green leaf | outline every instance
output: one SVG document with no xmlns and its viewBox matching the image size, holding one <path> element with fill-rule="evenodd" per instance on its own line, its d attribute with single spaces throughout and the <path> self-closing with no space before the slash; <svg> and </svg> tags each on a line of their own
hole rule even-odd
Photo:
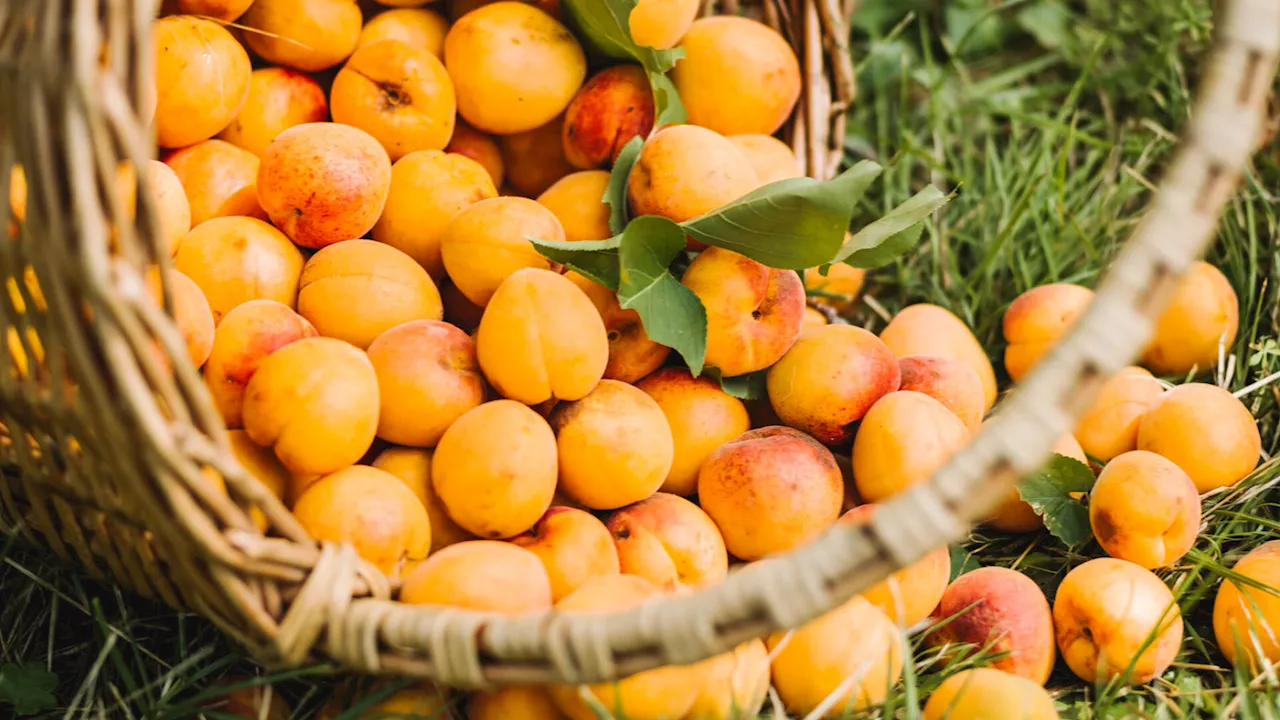
<svg viewBox="0 0 1280 720">
<path fill-rule="evenodd" d="M 929 185 L 906 201 L 878 219 L 870 223 L 854 234 L 844 243 L 836 257 L 836 261 L 841 261 L 857 267 L 870 269 L 888 264 L 916 245 L 923 230 L 922 222 L 951 199 L 933 185 Z"/>
<path fill-rule="evenodd" d="M 637 135 L 625 144 L 614 163 L 603 200 L 610 208 L 609 228 L 611 232 L 617 235 L 623 232 L 627 224 L 628 218 L 627 185 L 630 173 L 639 156 L 644 140 Z"/>
<path fill-rule="evenodd" d="M 741 400 L 760 400 L 767 399 L 767 379 L 768 369 L 732 377 L 723 377 L 718 368 L 711 366 L 706 369 L 706 375 L 720 384 L 725 393 Z"/>
<path fill-rule="evenodd" d="M 670 124 L 683 124 L 687 122 L 688 116 L 681 99 L 673 83 L 668 76 L 662 73 L 649 72 L 649 81 L 652 88 L 655 100 L 655 120 L 654 127 L 659 127 Z"/>
<path fill-rule="evenodd" d="M 617 290 L 619 283 L 619 262 L 618 247 L 620 236 L 599 241 L 556 241 L 527 237 L 542 256 L 576 271 L 592 280 L 613 290 Z"/>
<path fill-rule="evenodd" d="M 705 359 L 707 324 L 705 309 L 697 296 L 673 276 L 668 269 L 673 260 L 684 250 L 686 241 L 683 231 L 673 221 L 657 216 L 643 216 L 632 221 L 621 235 L 618 299 L 622 308 L 636 310 L 649 337 L 656 342 L 676 350 L 683 358 L 695 377 L 700 374 Z"/>
<path fill-rule="evenodd" d="M 0 665 L 0 705 L 10 705 L 18 716 L 33 715 L 57 708 L 57 701 L 52 692 L 58 682 L 58 676 L 38 666 L 28 666 L 9 663 Z"/>
<path fill-rule="evenodd" d="M 778 181 L 762 187 L 723 207 L 682 224 L 687 234 L 705 243 L 737 252 L 773 268 L 800 270 L 832 262 L 842 247 L 855 206 L 871 184 L 882 172 L 882 166 L 871 161 L 862 161 L 832 180 L 822 182 L 809 178 L 795 178 Z"/>
<path fill-rule="evenodd" d="M 1056 453 L 1040 470 L 1022 481 L 1018 486 L 1019 495 L 1043 518 L 1050 533 L 1069 546 L 1079 545 L 1093 538 L 1088 510 L 1081 499 L 1072 498 L 1072 493 L 1087 493 L 1092 487 L 1095 479 L 1091 468 L 1077 460 Z"/>
<path fill-rule="evenodd" d="M 950 570 L 951 568 L 950 581 L 953 581 L 960 576 L 964 574 L 983 567 L 983 565 L 971 553 L 967 551 L 960 544 L 949 545 Z"/>
<path fill-rule="evenodd" d="M 671 69 L 684 54 L 683 49 L 658 50 L 635 43 L 630 35 L 629 22 L 630 14 L 637 4 L 637 0 L 564 0 L 561 4 L 567 22 L 579 32 L 575 33 L 589 48 L 599 54 L 616 59 L 633 59 L 639 62 L 650 72 L 663 73 Z"/>
</svg>

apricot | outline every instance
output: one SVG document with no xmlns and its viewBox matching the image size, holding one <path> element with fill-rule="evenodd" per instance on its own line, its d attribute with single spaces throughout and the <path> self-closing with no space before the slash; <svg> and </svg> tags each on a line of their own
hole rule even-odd
<svg viewBox="0 0 1280 720">
<path fill-rule="evenodd" d="M 260 167 L 259 159 L 252 153 L 222 140 L 215 139 L 204 141 L 171 153 L 163 162 L 173 171 L 184 190 L 190 215 L 190 225 L 194 228 L 213 218 L 236 216 L 245 216 L 266 220 L 266 215 L 258 200 L 257 180 Z"/>
<path fill-rule="evenodd" d="M 303 266 L 302 253 L 281 233 L 264 221 L 245 217 L 216 218 L 198 226 L 185 236 L 181 242 L 174 260 L 174 267 L 193 280 L 205 294 L 216 322 L 241 303 L 257 299 L 273 300 L 292 308 L 296 306 L 299 280 Z"/>
<path fill-rule="evenodd" d="M 761 185 L 766 185 L 780 180 L 803 177 L 799 162 L 791 147 L 771 135 L 762 134 L 727 135 L 728 140 L 743 154 L 755 171 Z M 852 270 L 856 269 L 842 263 L 831 268 L 846 267 Z M 861 272 L 859 269 L 859 285 L 861 280 Z"/>
<path fill-rule="evenodd" d="M 592 302 L 598 311 L 605 326 L 609 343 L 609 358 L 603 378 L 633 383 L 650 374 L 662 365 L 670 354 L 670 348 L 655 342 L 649 338 L 637 311 L 621 308 L 616 293 L 576 272 L 571 271 L 565 274 Z"/>
<path fill-rule="evenodd" d="M 901 627 L 909 628 L 927 619 L 937 606 L 947 588 L 950 578 L 951 566 L 949 549 L 942 547 L 913 564 L 893 573 L 887 578 L 862 593 L 863 597 L 883 611 Z M 867 522 L 880 506 L 872 504 L 866 504 L 851 509 L 843 514 L 837 522 L 852 524 Z"/>
<path fill-rule="evenodd" d="M 632 216 L 659 215 L 677 222 L 683 222 L 713 211 L 756 189 L 760 183 L 755 171 L 742 153 L 729 141 L 714 131 L 692 125 L 675 125 L 665 127 L 652 134 L 644 145 L 628 178 L 627 192 Z"/>
<path fill-rule="evenodd" d="M 417 685 L 413 685 L 397 690 L 384 699 L 369 705 L 354 715 L 349 709 L 362 704 L 367 696 L 386 691 L 382 682 L 374 682 L 365 694 L 348 697 L 345 703 L 341 695 L 335 694 L 319 712 L 319 720 L 385 720 L 407 718 L 428 718 L 432 720 L 454 720 L 456 716 L 450 691 L 427 682 Z"/>
<path fill-rule="evenodd" d="M 542 562 L 550 579 L 553 603 L 572 593 L 592 577 L 621 573 L 618 554 L 609 530 L 598 518 L 583 510 L 554 504 L 534 526 L 525 532 L 512 538 L 511 542 L 537 555 Z"/>
<path fill-rule="evenodd" d="M 509 538 L 531 529 L 549 508 L 556 489 L 557 461 L 555 436 L 545 420 L 529 408 L 511 400 L 496 400 L 481 405 L 463 414 L 447 429 L 437 445 L 432 464 L 432 482 L 436 493 L 449 515 L 460 527 L 478 536 L 488 538 Z"/>
<path fill-rule="evenodd" d="M 248 94 L 252 67 L 247 53 L 229 32 L 214 21 L 185 15 L 158 18 L 153 25 L 153 40 L 155 48 L 156 106 L 153 120 L 158 145 L 168 148 L 185 147 L 210 138 L 224 129 L 241 109 Z"/>
<path fill-rule="evenodd" d="M 856 304 L 865 279 L 865 270 L 843 263 L 837 263 L 829 267 L 826 275 L 822 275 L 818 268 L 810 268 L 805 270 L 802 277 L 806 291 L 811 291 L 838 312 L 848 312 Z"/>
<path fill-rule="evenodd" d="M 446 277 L 440 286 L 445 320 L 473 336 L 475 331 L 478 327 L 485 308 L 476 305 L 466 298 Z"/>
<path fill-rule="evenodd" d="M 406 577 L 399 596 L 400 601 L 409 604 L 443 605 L 472 610 L 517 615 L 549 609 L 552 604 L 550 581 L 540 559 L 531 552 L 510 543 L 488 540 L 472 540 L 451 545 L 430 556 Z"/>
<path fill-rule="evenodd" d="M 741 375 L 771 367 L 785 355 L 798 337 L 805 307 L 804 292 L 798 275 L 794 271 L 773 269 L 732 251 L 711 247 L 701 252 L 690 264 L 680 281 L 697 295 L 707 310 L 706 364 L 718 368 L 725 377 Z"/>
<path fill-rule="evenodd" d="M 947 587 L 933 615 L 941 626 L 925 637 L 930 647 L 971 644 L 971 651 L 1005 655 L 992 661 L 992 667 L 1043 685 L 1047 681 L 1056 659 L 1053 616 L 1043 591 L 1026 575 L 1006 567 L 988 566 L 961 575 Z"/>
<path fill-rule="evenodd" d="M 10 168 L 9 187 L 9 208 L 11 215 L 8 222 L 8 232 L 10 238 L 17 238 L 20 225 L 25 222 L 28 191 L 25 173 L 21 165 L 15 164 Z"/>
<path fill-rule="evenodd" d="M 452 135 L 456 111 L 456 103 L 451 80 L 441 61 L 428 50 L 400 40 L 384 40 L 357 49 L 334 79 L 330 97 L 334 121 L 365 130 L 382 144 L 393 162 L 409 153 L 422 150 L 443 150 Z"/>
<path fill-rule="evenodd" d="M 601 380 L 593 390 L 580 399 L 560 404 L 550 413 L 549 422 L 557 437 L 560 490 L 587 507 L 597 510 L 610 510 L 643 500 L 654 494 L 663 483 L 673 462 L 674 446 L 670 427 L 661 409 L 653 399 L 633 386 L 615 380 Z"/>
<path fill-rule="evenodd" d="M 440 320 L 443 315 L 442 302 L 438 291 L 427 272 L 408 255 L 388 245 L 368 240 L 350 240 L 327 246 L 311 257 L 302 269 L 297 311 L 313 324 L 322 336 L 337 338 L 366 349 L 379 335 L 401 324 L 416 320 Z"/>
<path fill-rule="evenodd" d="M 856 486 L 860 496 L 867 502 L 881 502 L 928 478 L 968 441 L 970 433 L 961 421 L 942 404 L 928 395 L 910 391 L 897 391 L 885 395 L 875 402 L 863 417 L 853 443 L 851 459 Z"/>
<path fill-rule="evenodd" d="M 1177 465 L 1156 454 L 1144 451 L 1132 451 L 1118 456 L 1105 466 L 1090 493 L 1090 521 L 1095 536 L 1105 551 L 1113 557 L 1129 561 L 1148 569 L 1170 566 L 1182 557 L 1194 544 L 1201 518 L 1199 497 L 1194 483 Z"/>
<path fill-rule="evenodd" d="M 1200 494 L 1233 485 L 1248 475 L 1257 464 L 1261 453 L 1261 439 L 1256 423 L 1244 404 L 1229 392 L 1214 385 L 1189 383 L 1168 391 L 1148 409 L 1139 427 L 1137 447 L 1160 455 L 1172 461 L 1190 476 Z"/>
<path fill-rule="evenodd" d="M 566 158 L 561 140 L 563 130 L 564 116 L 558 116 L 549 122 L 527 131 L 505 135 L 500 138 L 506 180 L 511 190 L 518 194 L 533 197 L 545 191 L 558 180 L 572 173 L 575 169 Z"/>
<path fill-rule="evenodd" d="M 226 22 L 234 21 L 244 13 L 254 0 L 177 0 L 177 9 L 179 13 L 187 15 L 196 15 Z"/>
<path fill-rule="evenodd" d="M 1018 296 L 1007 310 L 1003 318 L 1003 335 L 1008 344 L 1004 357 L 1006 369 L 1014 383 L 1020 382 L 1061 337 L 1067 333 L 1076 319 L 1092 303 L 1093 291 L 1073 284 L 1055 283 L 1032 288 Z"/>
<path fill-rule="evenodd" d="M 1028 503 L 1022 500 L 1019 491 L 1015 488 L 1010 490 L 986 524 L 991 527 L 1004 532 L 1017 533 L 1034 532 L 1044 527 L 1043 520 Z M 1078 442 L 1068 433 L 1057 439 L 1052 447 L 1052 453 L 1068 457 L 1088 465 L 1088 460 Z"/>
<path fill-rule="evenodd" d="M 248 382 L 244 395 L 243 416 L 245 429 L 256 443 L 273 448 L 277 456 L 288 469 L 297 474 L 326 474 L 338 471 L 360 460 L 374 441 L 378 420 L 378 394 L 376 373 L 366 355 L 357 348 L 337 339 L 317 337 L 297 340 L 278 349 L 263 360 Z"/>
<path fill-rule="evenodd" d="M 936 399 L 957 416 L 972 433 L 981 423 L 985 412 L 983 391 L 981 381 L 971 368 L 955 360 L 934 356 L 917 355 L 902 358 L 898 361 L 901 372 L 900 390 L 920 392 Z"/>
<path fill-rule="evenodd" d="M 780 426 L 771 426 L 746 432 L 712 452 L 700 469 L 697 489 L 701 507 L 719 527 L 728 550 L 735 557 L 749 561 L 790 550 L 814 539 L 834 523 L 840 514 L 844 497 L 843 475 L 830 451 L 811 437 L 797 430 Z"/>
<path fill-rule="evenodd" d="M 181 239 L 192 229 L 191 208 L 181 181 L 171 167 L 159 161 L 151 160 L 147 163 L 149 187 L 157 214 L 159 225 L 161 247 L 166 251 L 169 258 L 173 256 Z"/>
<path fill-rule="evenodd" d="M 297 340 L 319 335 L 311 323 L 284 304 L 271 300 L 249 300 L 234 308 L 223 317 L 214 334 L 211 350 L 203 375 L 214 403 L 228 428 L 238 428 L 243 426 L 242 410 L 246 386 L 264 359 L 281 347 Z"/>
<path fill-rule="evenodd" d="M 587 170 L 611 166 L 627 143 L 634 137 L 646 138 L 653 129 L 655 118 L 654 97 L 645 70 L 638 65 L 621 64 L 600 71 L 587 80 L 566 108 L 563 122 L 562 139 L 565 157 L 576 169 Z"/>
<path fill-rule="evenodd" d="M 354 465 L 324 477 L 309 487 L 295 503 L 294 513 L 300 523 L 316 540 L 351 543 L 360 556 L 388 575 L 396 575 L 401 564 L 426 557 L 431 544 L 431 530 L 425 509 L 402 482 L 385 472 L 368 466 Z"/>
<path fill-rule="evenodd" d="M 1209 263 L 1200 261 L 1193 264 L 1178 286 L 1174 296 L 1156 323 L 1153 335 L 1142 355 L 1142 364 L 1161 375 L 1187 375 L 1194 370 L 1202 372 L 1218 365 L 1220 343 L 1224 354 L 1230 354 L 1239 329 L 1239 310 L 1237 296 L 1231 284 L 1222 272 Z"/>
<path fill-rule="evenodd" d="M 883 703 L 888 691 L 901 675 L 903 659 L 897 627 L 885 613 L 861 596 L 855 596 L 843 605 L 789 633 L 777 633 L 767 638 L 766 643 L 772 657 L 772 682 L 787 711 L 798 717 L 807 717 L 834 694 L 835 702 L 822 717 L 835 719 Z"/>
<path fill-rule="evenodd" d="M 171 268 L 168 272 L 168 280 L 173 302 L 173 318 L 185 342 L 192 365 L 199 370 L 209 358 L 214 340 L 215 324 L 210 306 L 201 289 L 189 278 L 177 270 Z"/>
<path fill-rule="evenodd" d="M 253 71 L 247 99 L 241 110 L 227 127 L 219 134 L 219 138 L 261 157 L 272 141 L 286 129 L 302 124 L 324 122 L 330 117 L 325 90 L 307 74 L 285 68 L 268 67 Z"/>
<path fill-rule="evenodd" d="M 582 48 L 569 30 L 549 14 L 521 2 L 496 2 L 481 7 L 457 19 L 445 38 L 444 49 L 445 63 L 456 87 L 459 114 L 472 126 L 484 132 L 505 135 L 528 131 L 549 122 L 563 111 L 581 85 L 586 75 L 586 60 Z"/>
<path fill-rule="evenodd" d="M 413 47 L 424 49 L 437 58 L 442 58 L 444 41 L 449 25 L 448 21 L 440 14 L 428 9 L 412 7 L 398 7 L 378 13 L 364 24 L 357 40 L 356 50 L 383 40 L 398 40 L 406 43 Z"/>
<path fill-rule="evenodd" d="M 1053 616 L 1058 648 L 1071 670 L 1088 683 L 1118 679 L 1129 684 L 1143 684 L 1161 675 L 1176 657 L 1182 640 L 1183 624 L 1180 610 L 1169 588 L 1153 573 L 1130 562 L 1112 558 L 1096 558 L 1077 566 L 1064 577 L 1057 591 L 1053 606 Z"/>
<path fill-rule="evenodd" d="M 806 305 L 801 324 L 801 333 L 811 329 L 829 324 L 826 316 L 820 311 L 812 307 Z"/>
<path fill-rule="evenodd" d="M 728 557 L 723 538 L 712 519 L 695 504 L 679 496 L 660 492 L 641 501 L 615 511 L 609 518 L 607 526 L 613 537 L 622 572 L 644 577 L 660 587 L 671 585 L 703 586 L 719 583 L 728 573 Z"/>
<path fill-rule="evenodd" d="M 431 553 L 446 547 L 466 540 L 472 540 L 476 537 L 460 527 L 448 516 L 447 511 L 435 492 L 431 479 L 432 453 L 428 449 L 392 447 L 380 452 L 373 461 L 371 466 L 389 473 L 403 482 L 423 504 L 428 516 L 432 532 Z"/>
<path fill-rule="evenodd" d="M 633 40 L 640 46 L 662 49 L 667 49 L 675 46 L 688 30 L 696 18 L 700 5 L 696 0 L 639 0 L 632 9 L 628 19 L 628 25 Z"/>
<path fill-rule="evenodd" d="M 603 200 L 609 182 L 609 172 L 602 170 L 589 170 L 569 174 L 559 179 L 537 197 L 537 202 L 550 210 L 560 222 L 564 231 L 566 240 L 602 240 L 613 236 L 609 226 L 610 209 Z"/>
<path fill-rule="evenodd" d="M 549 692 L 545 687 L 533 686 L 506 686 L 498 689 L 474 693 L 468 700 L 466 707 L 466 720 L 562 720 L 563 716 L 553 701 Z"/>
<path fill-rule="evenodd" d="M 764 24 L 744 17 L 716 16 L 695 20 L 680 42 L 686 53 L 671 72 L 671 77 L 688 113 L 689 122 L 725 135 L 748 134 L 771 134 L 777 131 L 790 116 L 800 96 L 802 84 L 799 64 L 793 49 L 781 35 Z"/>
<path fill-rule="evenodd" d="M 976 720 L 996 717 L 1023 720 L 1056 720 L 1059 716 L 1052 698 L 1042 686 L 1024 678 L 992 668 L 971 668 L 957 673 L 948 678 L 932 692 L 923 710 L 923 720 Z"/>
<path fill-rule="evenodd" d="M 592 303 L 571 281 L 549 270 L 525 268 L 514 272 L 499 286 L 485 310 L 476 333 L 477 355 L 482 371 L 492 387 L 504 396 L 532 406 L 552 400 L 576 401 L 590 393 L 601 380 L 608 361 L 609 343 L 603 322 Z"/>
<path fill-rule="evenodd" d="M 380 414 L 378 436 L 389 442 L 407 446 L 430 447 L 438 443 L 445 430 L 464 413 L 480 405 L 484 401 L 485 387 L 476 359 L 474 341 L 455 326 L 435 320 L 418 320 L 395 326 L 381 334 L 368 348 L 368 355 L 377 373 L 380 395 Z"/>
<path fill-rule="evenodd" d="M 1245 667 L 1255 674 L 1262 672 L 1263 665 L 1273 665 L 1280 660 L 1280 643 L 1277 639 L 1276 629 L 1280 624 L 1280 598 L 1265 589 L 1280 587 L 1280 541 L 1273 540 L 1258 545 L 1237 561 L 1232 569 L 1234 573 L 1260 584 L 1262 588 L 1225 578 L 1216 593 L 1213 610 L 1213 627 L 1218 647 L 1232 665 Z"/>
<path fill-rule="evenodd" d="M 505 171 L 504 162 L 501 149 L 494 138 L 476 130 L 459 119 L 456 122 L 453 135 L 445 149 L 448 153 L 465 156 L 480 164 L 489 175 L 495 188 L 502 185 Z"/>
<path fill-rule="evenodd" d="M 703 685 L 703 673 L 700 665 L 686 666 L 665 666 L 641 672 L 619 681 L 584 686 L 568 685 L 550 686 L 552 697 L 561 710 L 573 720 L 596 720 L 598 716 L 580 693 L 588 693 L 602 706 L 618 716 L 633 720 L 668 720 L 672 718 L 683 718 L 692 706 Z M 620 575 L 594 576 L 573 593 L 556 603 L 555 610 L 566 613 L 611 613 L 635 607 L 660 597 L 662 590 L 640 576 Z"/>
<path fill-rule="evenodd" d="M 665 415 L 672 432 L 674 443 L 674 454 L 671 469 L 659 490 L 686 497 L 696 492 L 700 469 L 712 452 L 750 429 L 750 419 L 746 407 L 742 401 L 725 393 L 716 382 L 704 376 L 696 378 L 685 368 L 664 368 L 644 378 L 635 386 L 654 399 Z"/>
<path fill-rule="evenodd" d="M 1073 432 L 1084 452 L 1104 463 L 1121 454 L 1136 449 L 1140 423 L 1147 410 L 1160 399 L 1164 392 L 1163 386 L 1146 370 L 1137 366 L 1124 368 L 1102 385 L 1093 404 L 1080 418 Z"/>
<path fill-rule="evenodd" d="M 444 277 L 445 271 L 442 255 L 442 241 L 446 228 L 455 215 L 479 201 L 497 197 L 497 191 L 483 167 L 469 158 L 436 150 L 427 150 L 408 154 L 393 164 L 389 192 L 383 213 L 373 228 L 373 238 L 406 253 L 416 261 L 437 281 Z"/>
<path fill-rule="evenodd" d="M 270 450 L 257 444 L 242 430 L 233 430 L 227 433 L 231 450 L 236 459 L 246 472 L 260 483 L 275 496 L 283 501 L 291 476 L 289 472 L 278 460 Z M 258 508 L 252 508 L 250 512 L 251 519 L 258 528 L 265 532 L 268 524 L 265 514 Z"/>
<path fill-rule="evenodd" d="M 770 682 L 770 659 L 764 641 L 757 639 L 739 645 L 732 652 L 711 658 L 701 664 L 705 677 L 701 690 L 684 720 L 754 720 L 759 717 L 768 693 Z"/>
<path fill-rule="evenodd" d="M 564 240 L 564 231 L 552 211 L 532 200 L 516 197 L 498 197 L 481 200 L 461 209 L 446 225 L 441 236 L 440 247 L 444 267 L 452 281 L 467 298 L 477 305 L 486 306 L 504 280 L 522 268 L 548 269 L 551 263 L 535 249 L 528 237 L 550 240 Z"/>
<path fill-rule="evenodd" d="M 256 0 L 239 21 L 246 29 L 243 34 L 245 44 L 259 56 L 271 63 L 307 72 L 315 72 L 335 66 L 349 57 L 356 48 L 363 22 L 363 16 L 356 0 Z"/>
<path fill-rule="evenodd" d="M 260 204 L 275 225 L 297 244 L 310 248 L 321 248 L 334 243 L 364 236 L 374 225 L 383 211 L 391 181 L 391 164 L 387 153 L 375 138 L 360 129 L 336 123 L 307 123 L 284 130 L 267 148 L 263 155 L 258 177 L 258 193 Z"/>
<path fill-rule="evenodd" d="M 939 305 L 917 304 L 903 308 L 880 333 L 880 338 L 898 358 L 914 355 L 928 355 L 944 357 L 966 364 L 976 372 L 983 384 L 986 410 L 990 410 L 997 396 L 997 385 L 991 361 L 973 333 L 958 317 Z"/>
<path fill-rule="evenodd" d="M 805 332 L 769 370 L 767 380 L 769 398 L 780 419 L 787 425 L 805 431 L 827 445 L 843 444 L 853 437 L 853 427 L 881 397 L 898 390 L 902 377 L 898 361 L 884 343 L 868 330 L 849 325 L 828 325 Z"/>
</svg>

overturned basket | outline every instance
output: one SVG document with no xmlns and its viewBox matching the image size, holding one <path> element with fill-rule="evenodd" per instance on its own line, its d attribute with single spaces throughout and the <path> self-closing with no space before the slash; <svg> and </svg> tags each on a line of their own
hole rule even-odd
<svg viewBox="0 0 1280 720">
<path fill-rule="evenodd" d="M 170 319 L 147 299 L 142 268 L 167 261 L 159 247 L 155 209 L 145 192 L 135 219 L 111 193 L 117 161 L 148 159 L 154 145 L 136 110 L 150 94 L 152 0 L 7 0 L 0 9 L 0 169 L 19 163 L 26 169 L 26 212 L 20 223 L 0 201 L 10 240 L 0 242 L 0 271 L 9 289 L 0 300 L 6 343 L 0 343 L 0 519 L 94 574 L 207 616 L 266 662 L 293 665 L 324 654 L 355 670 L 428 676 L 463 687 L 525 682 L 591 682 L 612 679 L 663 664 L 685 664 L 728 651 L 745 640 L 804 623 L 965 531 L 1047 456 L 1052 442 L 1090 402 L 1102 381 L 1134 358 L 1180 275 L 1205 247 L 1257 138 L 1280 44 L 1280 0 L 1226 1 L 1194 118 L 1146 217 L 1075 329 L 966 449 L 930 480 L 886 504 L 867 526 L 840 526 L 786 558 L 757 565 L 712 588 L 612 615 L 501 617 L 391 603 L 385 578 L 362 563 L 350 547 L 315 544 L 278 501 L 235 464 L 225 431 L 195 370 L 182 361 L 186 349 Z M 756 10 L 795 44 L 806 76 L 806 92 L 788 133 L 810 176 L 831 176 L 842 158 L 844 108 L 851 99 L 852 71 L 845 43 L 850 0 L 772 0 Z M 209 491 L 201 473 L 210 468 L 226 477 L 232 500 Z M 262 511 L 272 528 L 266 535 L 251 521 L 250 509 Z M 0 198 L 11 191 L 8 171 L 0 173 Z"/>
</svg>

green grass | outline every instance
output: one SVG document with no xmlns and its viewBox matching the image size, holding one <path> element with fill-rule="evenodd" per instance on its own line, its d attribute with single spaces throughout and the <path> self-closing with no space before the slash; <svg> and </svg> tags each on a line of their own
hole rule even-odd
<svg viewBox="0 0 1280 720">
<path fill-rule="evenodd" d="M 1076 2 L 956 0 L 948 2 L 865 0 L 860 4 L 855 49 L 861 83 L 847 144 L 849 161 L 872 157 L 888 166 L 883 183 L 866 201 L 869 214 L 895 206 L 929 181 L 958 194 L 927 226 L 918 250 L 871 275 L 872 301 L 860 307 L 858 320 L 874 330 L 902 305 L 924 301 L 947 305 L 972 326 L 994 359 L 1002 355 L 1000 317 L 1020 291 L 1054 280 L 1092 285 L 1138 219 L 1187 115 L 1200 59 L 1209 41 L 1213 18 L 1206 0 L 1081 0 Z M 256 668 L 208 623 L 101 585 L 41 551 L 11 541 L 0 546 L 0 665 L 56 675 L 55 704 L 36 717 L 184 719 L 215 703 L 228 677 L 275 684 L 301 718 L 313 716 L 340 680 L 326 666 L 273 675 Z M 1238 487 L 1206 499 L 1204 530 L 1194 549 L 1179 565 L 1161 573 L 1174 589 L 1187 626 L 1182 651 L 1175 666 L 1155 683 L 1135 688 L 1085 686 L 1060 665 L 1049 684 L 1065 716 L 1087 718 L 1279 717 L 1280 685 L 1273 674 L 1245 677 L 1229 669 L 1216 647 L 1209 619 L 1216 587 L 1238 556 L 1260 542 L 1280 536 L 1280 464 L 1268 462 Z M 1280 370 L 1278 283 L 1275 149 L 1262 152 L 1223 221 L 1210 257 L 1230 278 L 1241 299 L 1241 334 L 1215 377 L 1234 390 L 1246 389 Z M 957 555 L 977 564 L 1016 567 L 1050 593 L 1070 568 L 1102 553 L 1095 543 L 1069 549 L 1047 534 L 1013 537 L 975 532 Z M 984 659 L 944 660 L 913 638 L 914 662 L 879 714 L 917 718 L 921 701 L 945 676 Z M 1280 385 L 1264 384 L 1242 396 L 1260 423 L 1266 457 L 1275 456 L 1280 438 Z M 0 698 L 13 687 L 0 666 Z"/>
</svg>

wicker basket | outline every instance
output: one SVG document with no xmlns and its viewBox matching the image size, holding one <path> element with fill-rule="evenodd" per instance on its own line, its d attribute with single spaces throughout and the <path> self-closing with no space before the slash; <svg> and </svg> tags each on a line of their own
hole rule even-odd
<svg viewBox="0 0 1280 720">
<path fill-rule="evenodd" d="M 143 192 L 135 220 L 111 193 L 117 161 L 149 159 L 155 145 L 136 111 L 152 93 L 150 27 L 157 0 L 6 0 L 0 3 L 0 169 L 21 162 L 28 180 L 25 222 L 12 225 L 8 204 L 0 201 L 0 218 L 13 237 L 0 243 L 0 272 L 12 292 L 0 293 L 0 316 L 8 341 L 0 344 L 0 520 L 100 577 L 203 614 L 271 665 L 293 665 L 325 655 L 355 670 L 427 676 L 461 687 L 527 682 L 594 682 L 664 664 L 684 664 L 726 651 L 748 639 L 808 621 L 944 543 L 957 540 L 1024 474 L 1035 469 L 1092 398 L 1101 382 L 1135 357 L 1179 277 L 1205 246 L 1257 139 L 1280 45 L 1280 0 L 1226 1 L 1194 117 L 1143 222 L 1109 273 L 1088 313 L 968 447 L 930 480 L 887 503 L 867 526 L 841 526 L 787 557 L 751 566 L 714 587 L 614 615 L 503 617 L 393 603 L 384 576 L 361 563 L 352 548 L 312 542 L 281 504 L 237 466 L 228 449 L 226 432 L 196 371 L 183 361 L 186 348 L 172 323 L 144 292 L 143 267 L 168 262 L 158 245 L 155 210 Z M 812 176 L 829 176 L 842 158 L 843 109 L 852 97 L 852 71 L 844 41 L 852 0 L 771 0 L 757 11 L 795 43 L 808 83 L 790 135 Z M 211 493 L 201 476 L 209 467 L 226 477 L 231 499 Z M 266 514 L 272 529 L 264 535 L 251 520 L 252 507 Z M 0 199 L 11 190 L 9 172 L 0 173 Z M 28 359 L 25 372 L 9 371 L 16 359 Z M 737 11 L 732 0 L 718 11 Z"/>
</svg>

